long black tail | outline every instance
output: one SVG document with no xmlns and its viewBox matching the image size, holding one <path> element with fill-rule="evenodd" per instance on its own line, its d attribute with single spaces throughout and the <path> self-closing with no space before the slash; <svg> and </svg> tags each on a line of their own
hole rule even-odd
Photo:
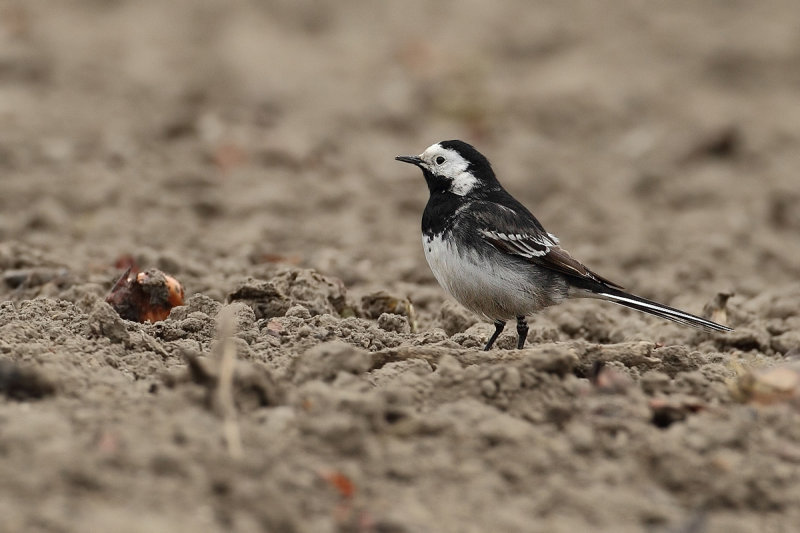
<svg viewBox="0 0 800 533">
<path fill-rule="evenodd" d="M 732 328 L 714 322 L 650 300 L 636 296 L 626 292 L 608 287 L 604 287 L 600 290 L 595 289 L 594 296 L 603 299 L 646 313 L 685 325 L 711 331 L 732 331 Z"/>
</svg>

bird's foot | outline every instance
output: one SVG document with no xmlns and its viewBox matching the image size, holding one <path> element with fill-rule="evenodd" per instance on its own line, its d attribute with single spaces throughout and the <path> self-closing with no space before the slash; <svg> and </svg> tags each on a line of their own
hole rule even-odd
<svg viewBox="0 0 800 533">
<path fill-rule="evenodd" d="M 527 339 L 529 328 L 527 324 L 526 317 L 522 316 L 517 316 L 517 328 L 518 336 L 517 349 L 522 349 Z"/>
<path fill-rule="evenodd" d="M 496 330 L 489 339 L 487 343 L 484 348 L 484 352 L 490 350 L 494 343 L 505 328 L 506 322 L 497 320 L 494 323 Z"/>
</svg>

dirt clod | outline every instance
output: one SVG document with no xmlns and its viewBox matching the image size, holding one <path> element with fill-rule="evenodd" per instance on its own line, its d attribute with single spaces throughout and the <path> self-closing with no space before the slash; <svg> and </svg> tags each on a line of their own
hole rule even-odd
<svg viewBox="0 0 800 533">
<path fill-rule="evenodd" d="M 24 365 L 19 365 L 11 361 L 4 359 L 0 359 L 0 393 L 11 399 L 17 400 L 38 399 L 54 394 L 55 387 L 51 379 L 38 370 Z"/>
<path fill-rule="evenodd" d="M 294 361 L 292 372 L 293 379 L 297 384 L 313 379 L 332 380 L 340 372 L 359 374 L 366 371 L 371 367 L 372 361 L 370 354 L 364 350 L 339 341 L 331 341 L 314 347 L 308 350 Z"/>
</svg>

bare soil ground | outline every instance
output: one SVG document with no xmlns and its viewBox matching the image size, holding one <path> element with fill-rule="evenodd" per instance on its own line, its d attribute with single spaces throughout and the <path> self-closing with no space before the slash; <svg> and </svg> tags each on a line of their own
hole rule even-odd
<svg viewBox="0 0 800 533">
<path fill-rule="evenodd" d="M 800 355 L 800 105 L 800 28 L 795 0 L 760 2 L 383 2 L 4 0 L 0 4 L 0 528 L 4 531 L 545 532 L 711 532 L 796 531 L 800 520 L 800 410 L 792 361 Z M 478 350 L 492 329 L 447 300 L 424 263 L 418 225 L 428 192 L 417 171 L 392 160 L 450 137 L 471 141 L 490 157 L 503 182 L 577 258 L 636 293 L 698 313 L 720 292 L 734 292 L 726 311 L 734 334 L 709 335 L 594 301 L 571 302 L 534 317 L 527 349 L 515 352 L 513 327 L 488 355 Z M 183 281 L 189 299 L 164 322 L 141 324 L 121 320 L 102 299 L 131 258 L 143 269 L 157 267 Z"/>
</svg>

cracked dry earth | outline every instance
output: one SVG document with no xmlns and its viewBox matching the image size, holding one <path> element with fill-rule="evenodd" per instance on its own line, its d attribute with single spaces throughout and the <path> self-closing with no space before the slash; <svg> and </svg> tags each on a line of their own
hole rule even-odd
<svg viewBox="0 0 800 533">
<path fill-rule="evenodd" d="M 0 3 L 0 461 L 0 530 L 4 532 L 175 531 L 296 532 L 578 532 L 719 533 L 796 531 L 800 520 L 800 258 L 798 60 L 794 2 L 645 4 L 489 3 L 407 2 L 404 7 L 351 0 L 325 6 L 291 2 L 139 1 L 53 3 L 9 0 Z M 595 301 L 572 301 L 531 318 L 527 349 L 515 351 L 515 332 L 503 333 L 492 352 L 480 351 L 492 329 L 444 297 L 426 265 L 419 242 L 419 221 L 427 192 L 419 175 L 392 161 L 398 153 L 415 153 L 439 139 L 469 139 L 490 157 L 502 180 L 579 259 L 636 293 L 697 313 L 708 312 L 736 329 L 727 335 L 698 332 Z M 103 299 L 128 263 L 169 273 L 185 284 L 187 299 L 167 319 L 152 324 L 123 321 Z M 717 294 L 735 292 L 724 306 Z"/>
</svg>

